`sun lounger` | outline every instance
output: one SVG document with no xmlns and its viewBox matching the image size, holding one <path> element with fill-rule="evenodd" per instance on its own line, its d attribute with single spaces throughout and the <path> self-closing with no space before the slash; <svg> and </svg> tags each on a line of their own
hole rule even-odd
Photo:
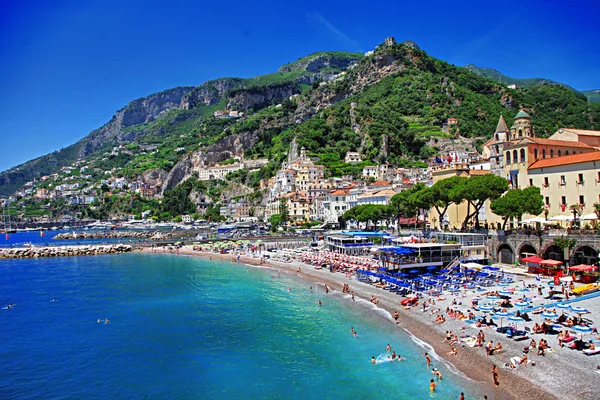
<svg viewBox="0 0 600 400">
<path fill-rule="evenodd" d="M 600 353 L 600 349 L 593 349 L 595 350 L 585 349 L 587 350 L 583 350 L 583 353 L 588 356 L 593 355 L 599 354 Z"/>
</svg>

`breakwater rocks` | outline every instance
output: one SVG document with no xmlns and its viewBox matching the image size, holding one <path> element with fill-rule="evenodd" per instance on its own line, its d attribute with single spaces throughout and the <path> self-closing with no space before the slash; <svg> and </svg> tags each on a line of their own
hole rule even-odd
<svg viewBox="0 0 600 400">
<path fill-rule="evenodd" d="M 95 239 L 115 239 L 124 238 L 147 239 L 164 239 L 172 236 L 170 233 L 165 233 L 153 231 L 102 231 L 100 232 L 83 232 L 61 233 L 56 236 L 52 239 L 59 240 Z"/>
<path fill-rule="evenodd" d="M 116 244 L 114 245 L 94 245 L 72 246 L 42 247 L 12 248 L 0 249 L 0 258 L 31 258 L 54 257 L 77 256 L 92 255 L 111 254 L 131 252 L 133 248 L 131 245 Z"/>
</svg>

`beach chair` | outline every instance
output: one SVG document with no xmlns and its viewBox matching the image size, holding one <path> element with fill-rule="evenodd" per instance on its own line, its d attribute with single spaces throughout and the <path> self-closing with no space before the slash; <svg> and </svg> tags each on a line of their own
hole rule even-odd
<svg viewBox="0 0 600 400">
<path fill-rule="evenodd" d="M 589 356 L 598 354 L 600 353 L 600 349 L 595 349 L 593 350 L 587 349 L 582 351 L 585 355 Z"/>
</svg>

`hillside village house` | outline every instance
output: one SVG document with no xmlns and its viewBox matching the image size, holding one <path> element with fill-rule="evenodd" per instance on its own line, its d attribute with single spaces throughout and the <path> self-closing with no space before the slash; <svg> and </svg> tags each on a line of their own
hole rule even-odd
<svg viewBox="0 0 600 400">
<path fill-rule="evenodd" d="M 346 163 L 351 164 L 355 164 L 361 162 L 362 160 L 360 153 L 356 152 L 347 152 L 344 160 L 345 162 Z"/>
</svg>

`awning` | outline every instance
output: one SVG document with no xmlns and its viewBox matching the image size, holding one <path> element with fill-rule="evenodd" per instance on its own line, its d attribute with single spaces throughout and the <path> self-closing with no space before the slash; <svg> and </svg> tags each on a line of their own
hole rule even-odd
<svg viewBox="0 0 600 400">
<path fill-rule="evenodd" d="M 543 259 L 537 256 L 527 256 L 529 257 L 521 258 L 520 261 L 523 262 L 528 263 L 532 263 L 539 264 Z"/>
<path fill-rule="evenodd" d="M 598 267 L 590 265 L 581 264 L 576 266 L 570 267 L 569 268 L 570 271 L 576 271 L 589 272 L 596 271 Z"/>
<path fill-rule="evenodd" d="M 561 261 L 553 260 L 544 260 L 539 262 L 539 265 L 553 266 L 557 266 L 562 265 L 562 263 Z"/>
</svg>

